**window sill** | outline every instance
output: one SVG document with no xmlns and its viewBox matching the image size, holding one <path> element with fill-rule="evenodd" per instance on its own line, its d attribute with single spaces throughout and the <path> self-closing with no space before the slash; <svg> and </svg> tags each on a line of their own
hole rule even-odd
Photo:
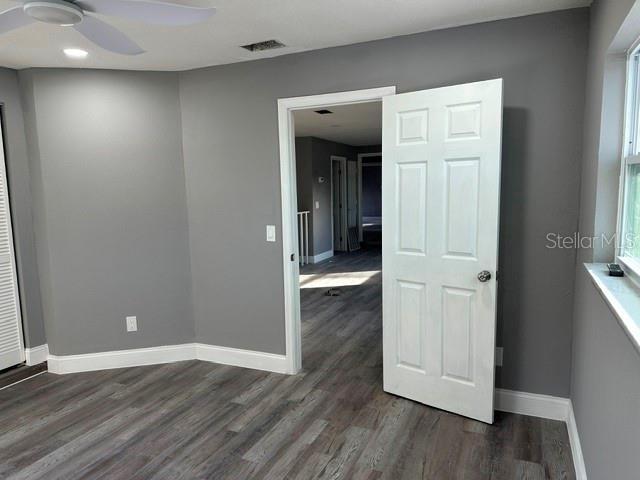
<svg viewBox="0 0 640 480">
<path fill-rule="evenodd" d="M 627 277 L 612 277 L 608 275 L 606 264 L 590 263 L 584 265 L 591 277 L 592 281 L 604 300 L 607 304 L 630 339 L 637 351 L 640 353 L 640 289 L 634 282 Z"/>
</svg>

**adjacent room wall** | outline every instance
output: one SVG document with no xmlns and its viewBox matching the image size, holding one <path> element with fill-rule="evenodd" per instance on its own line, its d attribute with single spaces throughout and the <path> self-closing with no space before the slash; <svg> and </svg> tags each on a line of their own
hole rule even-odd
<svg viewBox="0 0 640 480">
<path fill-rule="evenodd" d="M 562 396 L 569 395 L 575 251 L 545 248 L 547 232 L 574 232 L 578 213 L 580 160 L 588 20 L 588 9 L 577 9 L 444 30 L 257 61 L 196 70 L 179 74 L 190 233 L 195 318 L 198 341 L 215 344 L 282 354 L 285 350 L 281 238 L 275 243 L 265 243 L 265 224 L 275 224 L 281 232 L 280 182 L 276 100 L 280 98 L 394 85 L 402 92 L 502 77 L 505 85 L 499 300 L 499 345 L 504 346 L 504 367 L 498 372 L 498 384 L 505 388 Z M 340 75 L 326 75 L 327 71 L 339 71 Z"/>
<path fill-rule="evenodd" d="M 309 246 L 310 255 L 317 256 L 333 250 L 332 229 L 333 214 L 331 208 L 331 191 L 332 187 L 331 178 L 331 156 L 338 156 L 346 158 L 347 162 L 357 162 L 357 154 L 361 152 L 375 151 L 380 146 L 353 146 L 316 137 L 296 137 L 296 177 L 298 204 L 299 211 L 310 210 L 309 223 L 310 238 Z M 319 183 L 320 176 L 325 179 L 324 183 Z M 315 208 L 315 202 L 319 203 L 319 208 Z"/>
<path fill-rule="evenodd" d="M 571 395 L 588 477 L 592 479 L 636 479 L 640 468 L 637 455 L 640 438 L 640 356 L 596 289 L 583 265 L 585 261 L 612 261 L 614 253 L 613 246 L 597 242 L 594 249 L 584 249 L 580 251 L 576 268 L 576 283 L 573 328 L 573 351 Z M 585 115 L 584 143 L 579 232 L 584 236 L 615 233 L 616 227 L 618 183 L 623 112 L 626 47 L 613 48 L 612 44 L 634 4 L 633 0 L 595 1 L 591 11 L 591 20 Z M 632 36 L 626 43 L 627 48 L 633 41 Z"/>
<path fill-rule="evenodd" d="M 35 70 L 19 72 L 24 100 L 34 203 L 38 264 L 40 268 L 45 322 L 50 350 L 55 356 L 192 342 L 195 334 L 191 305 L 191 283 L 185 187 L 177 74 L 94 70 Z M 124 317 L 129 315 L 138 316 L 138 332 L 126 333 Z"/>
<path fill-rule="evenodd" d="M 320 208 L 313 210 L 314 227 L 313 231 L 314 241 L 314 255 L 320 255 L 333 249 L 332 225 L 333 221 L 332 202 L 332 173 L 331 156 L 337 156 L 346 158 L 347 162 L 356 161 L 356 147 L 313 137 L 312 142 L 312 154 L 313 160 L 312 164 L 313 192 L 313 200 L 319 202 Z M 320 176 L 325 177 L 325 182 L 321 184 L 317 181 Z"/>
<path fill-rule="evenodd" d="M 23 113 L 20 99 L 17 72 L 0 67 L 0 102 L 2 106 L 4 142 L 13 230 L 24 338 L 26 347 L 30 348 L 46 344 L 46 337 L 43 319 L 38 267 L 36 260 L 33 225 L 32 206 L 32 198 L 30 184 L 30 174 L 24 128 Z"/>
</svg>

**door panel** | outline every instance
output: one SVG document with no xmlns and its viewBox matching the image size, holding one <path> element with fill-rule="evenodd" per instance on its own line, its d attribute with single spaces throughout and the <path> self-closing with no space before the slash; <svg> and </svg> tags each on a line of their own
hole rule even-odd
<svg viewBox="0 0 640 480">
<path fill-rule="evenodd" d="M 474 309 L 472 304 L 475 291 L 448 287 L 443 287 L 442 293 L 443 351 L 443 374 L 447 379 L 473 383 L 473 313 Z"/>
<path fill-rule="evenodd" d="M 426 218 L 425 214 L 426 198 L 426 179 L 427 173 L 425 161 L 420 163 L 402 164 L 397 165 L 396 172 L 397 185 L 396 190 L 397 216 L 398 225 L 397 230 L 398 238 L 397 242 L 399 253 L 424 255 L 426 251 Z"/>
<path fill-rule="evenodd" d="M 13 241 L 5 164 L 4 151 L 1 134 L 0 135 L 0 370 L 13 366 L 25 360 L 22 332 Z"/>
<path fill-rule="evenodd" d="M 403 281 L 397 281 L 397 287 L 398 297 L 400 300 L 398 303 L 399 310 L 398 315 L 399 320 L 397 336 L 398 344 L 397 350 L 398 356 L 397 362 L 399 366 L 424 371 L 425 362 L 424 355 L 425 332 L 421 329 L 424 324 L 425 310 L 425 284 Z"/>
<path fill-rule="evenodd" d="M 446 181 L 445 185 L 446 211 L 445 225 L 447 237 L 446 242 L 446 254 L 450 256 L 459 257 L 475 258 L 477 251 L 479 164 L 479 158 L 472 159 L 446 159 Z"/>
<path fill-rule="evenodd" d="M 384 97 L 383 104 L 383 269 L 384 385 L 386 391 L 487 422 L 493 422 L 494 358 L 496 321 L 496 291 L 495 274 L 497 266 L 502 108 L 502 80 L 489 81 Z M 484 270 L 491 272 L 492 278 L 486 282 L 479 281 L 478 273 Z"/>
</svg>

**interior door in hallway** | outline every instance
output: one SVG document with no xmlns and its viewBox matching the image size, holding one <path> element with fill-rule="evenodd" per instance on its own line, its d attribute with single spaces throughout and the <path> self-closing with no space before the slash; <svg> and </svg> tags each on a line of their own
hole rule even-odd
<svg viewBox="0 0 640 480">
<path fill-rule="evenodd" d="M 498 242 L 502 112 L 502 79 L 388 96 L 383 98 L 383 145 L 382 176 L 383 206 L 383 313 L 384 387 L 386 391 L 446 410 L 493 423 L 494 357 L 496 326 L 496 281 Z"/>
<path fill-rule="evenodd" d="M 331 156 L 331 173 L 332 217 L 333 251 L 346 251 L 347 233 L 347 189 L 346 166 L 347 162 L 345 157 Z"/>
<path fill-rule="evenodd" d="M 357 162 L 353 161 L 347 161 L 347 218 L 348 216 L 347 224 L 348 228 L 357 227 L 358 225 L 358 173 Z"/>
</svg>

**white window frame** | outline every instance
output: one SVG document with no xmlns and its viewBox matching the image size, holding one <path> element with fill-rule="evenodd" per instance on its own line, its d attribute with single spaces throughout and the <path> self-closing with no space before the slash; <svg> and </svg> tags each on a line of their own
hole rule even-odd
<svg viewBox="0 0 640 480">
<path fill-rule="evenodd" d="M 616 260 L 631 279 L 640 285 L 640 258 L 626 256 L 624 251 L 626 230 L 625 221 L 625 214 L 627 175 L 627 166 L 640 163 L 640 137 L 639 133 L 640 125 L 640 39 L 629 49 L 627 59 L 626 82 L 624 131 L 620 174 L 616 244 Z"/>
</svg>

